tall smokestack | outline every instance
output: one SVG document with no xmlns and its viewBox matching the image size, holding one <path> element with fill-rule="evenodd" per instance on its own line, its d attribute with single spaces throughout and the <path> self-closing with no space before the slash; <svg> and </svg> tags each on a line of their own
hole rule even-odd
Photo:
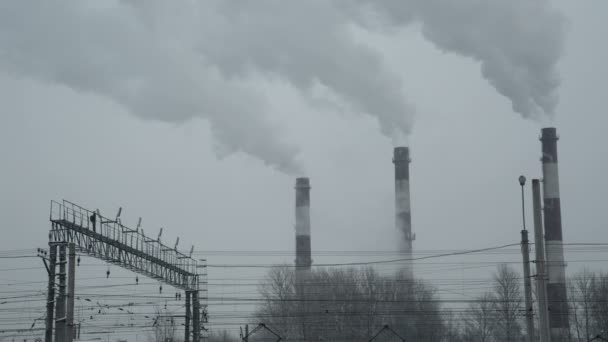
<svg viewBox="0 0 608 342">
<path fill-rule="evenodd" d="M 296 241 L 296 269 L 297 273 L 305 272 L 310 270 L 312 262 L 311 255 L 310 221 L 310 183 L 309 178 L 297 178 L 295 187 L 296 191 L 295 216 Z"/>
<path fill-rule="evenodd" d="M 556 342 L 567 341 L 569 329 L 568 310 L 565 271 L 566 266 L 564 259 L 562 229 L 558 170 L 557 137 L 556 128 L 543 128 L 541 132 L 542 152 L 542 164 L 544 184 L 543 190 L 545 241 L 548 279 L 547 294 L 549 309 L 549 321 L 551 333 L 551 341 Z"/>
<path fill-rule="evenodd" d="M 410 160 L 408 147 L 396 147 L 394 150 L 394 156 L 393 161 L 395 169 L 395 210 L 396 227 L 400 235 L 399 244 L 399 251 L 403 254 L 404 258 L 412 259 L 412 241 L 416 238 L 412 235 L 411 222 L 410 197 L 409 172 L 409 166 Z M 407 279 L 413 279 L 413 266 L 411 261 L 408 261 L 402 270 Z"/>
<path fill-rule="evenodd" d="M 312 261 L 311 256 L 310 217 L 310 183 L 309 178 L 297 178 L 295 187 L 296 193 L 295 213 L 296 219 L 295 230 L 296 228 L 296 257 L 295 288 L 296 294 L 300 301 L 298 305 L 299 326 L 301 330 L 302 337 L 304 341 L 308 341 L 308 331 L 310 324 L 309 315 L 313 313 L 310 311 L 310 307 L 307 301 L 311 295 L 310 289 L 307 283 L 309 278 Z"/>
</svg>

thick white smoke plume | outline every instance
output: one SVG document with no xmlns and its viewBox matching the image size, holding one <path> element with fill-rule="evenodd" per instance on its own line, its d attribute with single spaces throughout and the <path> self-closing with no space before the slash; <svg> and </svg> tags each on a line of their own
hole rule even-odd
<svg viewBox="0 0 608 342">
<path fill-rule="evenodd" d="M 514 111 L 526 118 L 538 118 L 542 116 L 552 116 L 558 101 L 557 89 L 560 82 L 556 66 L 562 53 L 565 30 L 565 21 L 562 15 L 552 8 L 549 0 L 385 0 L 381 1 L 365 0 L 358 0 L 360 4 L 364 4 L 381 12 L 391 25 L 406 25 L 412 22 L 419 22 L 422 26 L 422 32 L 425 38 L 444 51 L 456 53 L 480 61 L 482 74 L 496 89 L 499 93 L 510 99 Z"/>
<path fill-rule="evenodd" d="M 0 4 L 0 67 L 9 71 L 105 96 L 123 105 L 137 116 L 171 122 L 181 122 L 199 116 L 207 119 L 223 152 L 244 151 L 285 172 L 297 172 L 299 167 L 295 159 L 297 149 L 281 141 L 280 130 L 265 117 L 265 101 L 256 91 L 236 80 L 227 80 L 217 67 L 195 52 L 197 31 L 189 32 L 192 38 L 163 23 L 158 23 L 138 9 L 127 4 L 91 1 L 11 1 Z M 179 6 L 176 1 L 175 7 L 187 13 L 187 2 Z M 180 18 L 173 18 L 177 24 Z"/>
<path fill-rule="evenodd" d="M 195 1 L 187 0 L 79 1 L 7 1 L 0 3 L 0 70 L 101 95 L 121 104 L 140 117 L 177 123 L 199 116 L 208 121 L 218 143 L 224 151 L 243 151 L 285 172 L 298 172 L 297 149 L 286 141 L 281 129 L 266 114 L 267 99 L 253 88 L 250 81 L 256 77 L 279 78 L 297 88 L 306 96 L 318 85 L 325 87 L 356 111 L 376 117 L 384 134 L 393 138 L 409 134 L 413 120 L 413 109 L 404 99 L 400 78 L 385 65 L 379 52 L 356 42 L 351 29 L 353 25 L 380 32 L 390 26 L 405 26 L 417 21 L 421 23 L 424 36 L 440 48 L 480 60 L 483 74 L 496 89 L 511 100 L 516 111 L 527 117 L 540 113 L 551 114 L 556 106 L 558 79 L 555 66 L 562 50 L 562 18 L 553 11 L 545 0 L 310 0 L 302 1 L 268 0 L 253 1 L 221 0 Z M 396 37 L 396 44 L 407 44 Z"/>
</svg>

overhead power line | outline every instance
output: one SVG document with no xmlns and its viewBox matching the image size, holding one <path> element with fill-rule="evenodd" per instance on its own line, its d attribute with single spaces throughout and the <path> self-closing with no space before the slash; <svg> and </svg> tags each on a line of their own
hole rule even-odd
<svg viewBox="0 0 608 342">
<path fill-rule="evenodd" d="M 382 264 L 386 264 L 410 261 L 415 261 L 431 259 L 444 257 L 462 255 L 477 253 L 488 251 L 501 249 L 515 246 L 519 246 L 519 243 L 513 243 L 500 246 L 456 252 L 438 254 L 413 258 L 401 258 L 397 259 L 359 262 L 337 263 L 314 264 L 317 267 L 329 267 L 352 266 L 360 266 Z M 226 264 L 222 265 L 218 264 L 208 264 L 207 267 L 222 268 L 267 268 L 278 267 L 295 268 L 295 265 L 258 265 L 250 264 L 234 265 Z"/>
</svg>

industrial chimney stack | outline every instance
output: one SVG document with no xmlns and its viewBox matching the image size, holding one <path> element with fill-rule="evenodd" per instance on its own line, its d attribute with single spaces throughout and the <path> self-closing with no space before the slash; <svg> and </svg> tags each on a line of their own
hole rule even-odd
<svg viewBox="0 0 608 342">
<path fill-rule="evenodd" d="M 310 221 L 310 183 L 309 178 L 297 178 L 295 187 L 296 191 L 295 216 L 296 244 L 296 274 L 304 274 L 301 272 L 306 272 L 310 271 L 312 262 L 311 255 Z"/>
<path fill-rule="evenodd" d="M 412 259 L 412 242 L 416 237 L 412 234 L 411 223 L 410 196 L 409 173 L 409 166 L 410 160 L 408 147 L 396 147 L 394 150 L 394 156 L 393 161 L 395 169 L 395 210 L 396 228 L 400 234 L 399 245 L 399 251 L 403 254 L 403 258 Z M 411 260 L 404 265 L 403 273 L 407 279 L 413 279 L 413 266 Z"/>
<path fill-rule="evenodd" d="M 549 309 L 549 321 L 551 332 L 551 341 L 556 342 L 567 341 L 569 328 L 567 294 L 565 272 L 566 265 L 564 259 L 562 229 L 559 185 L 557 143 L 558 137 L 555 128 L 543 128 L 541 137 L 542 147 L 542 164 L 544 185 L 543 189 L 546 259 L 548 277 L 547 294 Z"/>
</svg>

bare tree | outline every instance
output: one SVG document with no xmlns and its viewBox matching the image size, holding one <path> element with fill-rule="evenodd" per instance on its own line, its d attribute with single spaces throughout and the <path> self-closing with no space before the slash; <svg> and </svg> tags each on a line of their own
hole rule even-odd
<svg viewBox="0 0 608 342">
<path fill-rule="evenodd" d="M 474 341 L 470 339 L 467 339 L 465 335 L 463 326 L 460 321 L 458 317 L 451 311 L 447 311 L 443 316 L 444 326 L 444 332 L 441 340 L 448 342 L 463 342 Z"/>
<path fill-rule="evenodd" d="M 522 338 L 522 328 L 520 320 L 523 312 L 523 300 L 520 286 L 521 278 L 516 271 L 504 264 L 498 266 L 497 271 L 494 276 L 494 298 L 495 296 L 494 307 L 497 317 L 494 331 L 495 341 L 520 341 Z"/>
<path fill-rule="evenodd" d="M 346 340 L 368 340 L 386 324 L 408 340 L 424 342 L 439 342 L 445 334 L 444 320 L 435 291 L 423 282 L 410 279 L 401 275 L 389 277 L 380 275 L 372 269 L 324 269 L 311 271 L 306 277 L 302 289 L 296 295 L 293 268 L 279 267 L 270 271 L 260 290 L 264 299 L 257 311 L 257 320 L 271 326 L 286 339 L 297 340 L 323 340 L 327 341 Z M 306 336 L 299 327 L 305 327 Z M 379 337 L 376 341 L 382 341 L 384 337 Z"/>
<path fill-rule="evenodd" d="M 487 292 L 475 300 L 465 312 L 463 319 L 464 319 L 464 333 L 466 341 L 477 342 L 490 342 L 494 339 L 498 315 L 495 309 L 495 297 L 493 293 Z"/>
<path fill-rule="evenodd" d="M 569 279 L 568 287 L 569 293 L 569 306 L 572 316 L 572 329 L 578 341 L 587 341 L 598 335 L 608 335 L 608 274 L 604 273 L 596 273 L 588 270 L 584 270 Z"/>
<path fill-rule="evenodd" d="M 588 341 L 594 336 L 593 325 L 594 286 L 596 283 L 596 278 L 595 274 L 585 269 L 581 272 L 576 274 L 569 280 L 568 284 L 570 308 L 572 315 L 571 323 L 573 326 L 573 330 L 576 334 L 577 340 L 582 341 Z"/>
<path fill-rule="evenodd" d="M 600 273 L 596 274 L 592 282 L 592 299 L 593 303 L 592 307 L 593 319 L 593 325 L 594 334 L 608 335 L 608 273 Z"/>
<path fill-rule="evenodd" d="M 259 321 L 272 325 L 280 329 L 281 336 L 298 336 L 297 329 L 298 324 L 297 299 L 295 291 L 295 274 L 291 268 L 278 266 L 271 269 L 264 280 L 259 289 L 261 295 L 263 299 L 262 304 L 258 307 L 256 315 Z"/>
</svg>

